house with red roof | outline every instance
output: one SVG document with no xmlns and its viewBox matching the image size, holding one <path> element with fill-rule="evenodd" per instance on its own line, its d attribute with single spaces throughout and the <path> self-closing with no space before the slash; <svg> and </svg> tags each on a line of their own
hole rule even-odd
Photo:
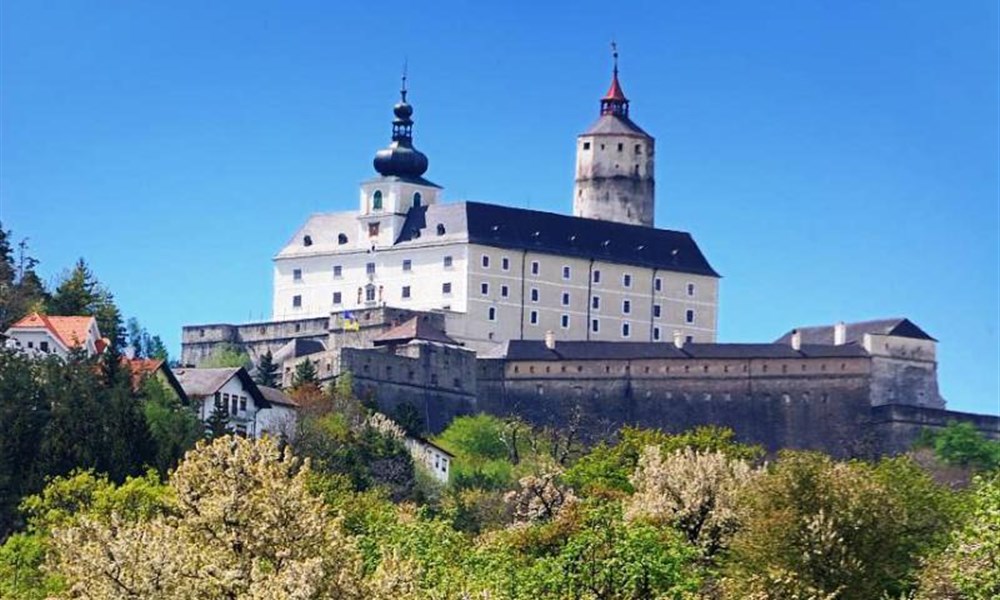
<svg viewBox="0 0 1000 600">
<path fill-rule="evenodd" d="M 50 316 L 35 312 L 19 320 L 4 332 L 6 347 L 16 349 L 29 355 L 41 357 L 52 354 L 65 358 L 74 349 L 80 348 L 89 356 L 101 353 L 107 347 L 108 341 L 102 338 L 95 318 L 91 316 Z"/>
</svg>

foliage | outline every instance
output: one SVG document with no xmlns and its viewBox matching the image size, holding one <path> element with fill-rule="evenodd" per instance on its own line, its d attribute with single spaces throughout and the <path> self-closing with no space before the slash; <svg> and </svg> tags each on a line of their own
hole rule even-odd
<svg viewBox="0 0 1000 600">
<path fill-rule="evenodd" d="M 5 331 L 15 322 L 31 312 L 43 310 L 48 298 L 48 294 L 42 281 L 35 271 L 38 261 L 28 253 L 28 244 L 26 238 L 17 243 L 17 256 L 15 257 L 11 242 L 11 232 L 3 229 L 0 223 L 0 332 Z"/>
<path fill-rule="evenodd" d="M 148 331 L 140 325 L 139 320 L 133 317 L 127 320 L 125 327 L 128 343 L 132 349 L 134 358 L 145 358 L 169 361 L 169 357 L 165 345 L 160 337 L 156 335 L 150 335 Z"/>
<path fill-rule="evenodd" d="M 511 506 L 515 522 L 527 523 L 548 521 L 557 516 L 564 507 L 571 505 L 577 501 L 576 497 L 571 489 L 565 488 L 557 483 L 557 473 L 547 473 L 540 476 L 530 475 L 521 478 L 518 483 L 520 489 L 506 493 L 505 502 Z"/>
<path fill-rule="evenodd" d="M 280 387 L 279 369 L 279 365 L 274 362 L 272 352 L 268 349 L 260 358 L 256 366 L 254 379 L 257 384 L 268 387 L 276 388 Z"/>
<path fill-rule="evenodd" d="M 144 414 L 147 425 L 156 448 L 155 457 L 153 463 L 162 476 L 166 476 L 169 469 L 176 465 L 186 452 L 193 447 L 198 440 L 205 436 L 205 427 L 191 407 L 184 406 L 175 392 L 155 377 L 145 377 L 141 383 L 144 397 L 145 395 Z"/>
<path fill-rule="evenodd" d="M 519 455 L 517 451 L 511 448 L 505 437 L 505 423 L 497 417 L 483 414 L 472 416 L 464 416 L 455 418 L 435 441 L 457 457 L 451 468 L 452 484 L 458 488 L 504 489 L 514 482 L 514 469 L 510 457 Z"/>
<path fill-rule="evenodd" d="M 947 464 L 987 471 L 991 470 L 1000 469 L 1000 441 L 986 439 L 970 422 L 951 422 L 944 428 L 938 431 L 924 430 L 922 435 L 917 445 L 933 448 L 936 456 Z"/>
<path fill-rule="evenodd" d="M 42 600 L 61 590 L 60 578 L 56 575 L 46 573 L 43 569 L 45 554 L 47 549 L 45 537 L 38 534 L 18 533 L 9 537 L 0 548 L 0 598 L 15 600 Z"/>
<path fill-rule="evenodd" d="M 319 383 L 315 365 L 311 359 L 305 359 L 296 364 L 293 375 L 292 384 L 292 388 L 300 388 L 306 386 L 315 386 Z"/>
<path fill-rule="evenodd" d="M 47 313 L 55 315 L 86 315 L 95 317 L 101 335 L 109 339 L 115 348 L 123 347 L 125 340 L 125 333 L 122 316 L 114 301 L 113 294 L 99 282 L 84 260 L 80 258 L 70 272 L 63 277 L 47 304 Z"/>
<path fill-rule="evenodd" d="M 233 430 L 230 425 L 228 408 L 220 403 L 216 403 L 211 414 L 205 424 L 205 438 L 212 440 L 232 434 Z"/>
<path fill-rule="evenodd" d="M 425 428 L 424 421 L 419 412 L 416 406 L 409 402 L 403 402 L 396 407 L 392 415 L 393 420 L 410 436 L 418 437 L 423 435 Z"/>
<path fill-rule="evenodd" d="M 251 368 L 251 362 L 248 354 L 239 347 L 229 344 L 222 344 L 215 347 L 212 352 L 199 367 L 202 368 Z"/>
</svg>

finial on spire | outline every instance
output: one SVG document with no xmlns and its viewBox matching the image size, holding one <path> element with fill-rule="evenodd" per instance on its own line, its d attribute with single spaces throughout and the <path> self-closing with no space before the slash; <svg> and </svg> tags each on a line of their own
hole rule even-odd
<svg viewBox="0 0 1000 600">
<path fill-rule="evenodd" d="M 611 45 L 613 60 L 613 71 L 615 76 L 617 77 L 618 71 L 618 51 L 616 41 L 612 38 Z"/>
<path fill-rule="evenodd" d="M 613 61 L 613 74 L 612 81 L 607 93 L 601 101 L 601 108 L 600 115 L 610 114 L 628 118 L 628 101 L 621 88 L 618 78 L 618 50 L 616 41 L 612 40 L 611 45 Z"/>
<path fill-rule="evenodd" d="M 402 102 L 406 102 L 407 89 L 406 88 L 407 75 L 408 65 L 408 60 L 404 58 L 404 62 L 403 67 L 401 81 L 401 90 L 400 90 Z"/>
</svg>

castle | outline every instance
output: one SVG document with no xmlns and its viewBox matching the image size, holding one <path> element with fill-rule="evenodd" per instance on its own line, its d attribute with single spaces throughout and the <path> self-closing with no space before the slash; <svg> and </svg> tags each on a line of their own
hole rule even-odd
<svg viewBox="0 0 1000 600">
<path fill-rule="evenodd" d="M 1000 418 L 948 412 L 937 388 L 936 341 L 907 318 L 797 329 L 768 344 L 717 343 L 718 276 L 690 233 L 654 228 L 654 139 L 634 123 L 619 78 L 616 53 L 611 85 L 600 103 L 599 119 L 578 138 L 572 216 L 473 202 L 443 203 L 441 187 L 424 178 L 430 162 L 413 144 L 413 107 L 407 102 L 406 77 L 393 115 L 391 144 L 374 156 L 375 177 L 361 183 L 358 211 L 313 214 L 275 256 L 273 321 L 240 325 L 191 325 L 183 329 L 182 363 L 198 365 L 223 343 L 243 348 L 255 359 L 270 350 L 288 378 L 298 361 L 311 360 L 324 381 L 350 371 L 360 394 L 372 395 L 385 413 L 408 404 L 422 415 L 429 431 L 441 431 L 455 415 L 482 411 L 517 415 L 539 424 L 562 425 L 572 422 L 594 439 L 627 423 L 676 430 L 702 424 L 728 425 L 743 439 L 771 448 L 821 448 L 838 455 L 866 455 L 905 450 L 922 426 L 942 426 L 949 420 L 968 420 L 989 436 L 1000 437 Z"/>
</svg>

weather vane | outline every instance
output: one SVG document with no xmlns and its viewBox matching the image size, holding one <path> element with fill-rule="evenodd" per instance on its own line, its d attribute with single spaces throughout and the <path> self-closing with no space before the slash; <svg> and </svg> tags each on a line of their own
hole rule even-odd
<svg viewBox="0 0 1000 600">
<path fill-rule="evenodd" d="M 401 81 L 402 79 L 401 94 L 402 102 L 406 102 L 407 89 L 406 88 L 407 75 L 408 65 L 408 60 L 404 58 L 404 63 L 403 67 Z"/>
<path fill-rule="evenodd" d="M 612 54 L 613 56 L 614 73 L 617 75 L 618 69 L 618 54 L 617 45 L 614 38 L 611 43 Z"/>
</svg>

